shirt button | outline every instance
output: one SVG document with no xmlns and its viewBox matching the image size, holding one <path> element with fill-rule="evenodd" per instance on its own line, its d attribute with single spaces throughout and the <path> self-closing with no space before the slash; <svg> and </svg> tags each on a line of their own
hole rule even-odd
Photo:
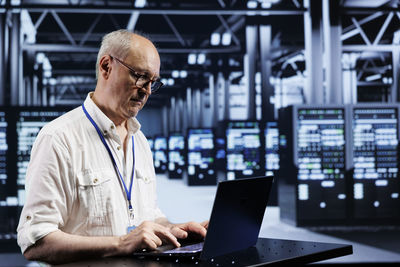
<svg viewBox="0 0 400 267">
<path fill-rule="evenodd" d="M 120 150 L 121 148 L 121 146 L 117 146 L 117 150 Z"/>
<path fill-rule="evenodd" d="M 27 215 L 29 216 L 26 216 L 26 220 L 31 220 L 31 216 Z"/>
<path fill-rule="evenodd" d="M 93 182 L 96 183 L 98 182 L 98 179 L 96 178 L 94 178 Z"/>
<path fill-rule="evenodd" d="M 145 177 L 144 176 L 144 180 L 147 184 L 149 182 L 149 178 Z"/>
</svg>

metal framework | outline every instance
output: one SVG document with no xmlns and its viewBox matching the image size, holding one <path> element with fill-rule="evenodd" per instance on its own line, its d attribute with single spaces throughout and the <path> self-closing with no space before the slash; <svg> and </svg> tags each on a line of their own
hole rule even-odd
<svg viewBox="0 0 400 267">
<path fill-rule="evenodd" d="M 265 9 L 261 8 L 249 9 L 243 1 L 208 0 L 204 1 L 186 1 L 182 3 L 175 1 L 166 2 L 154 1 L 147 1 L 146 7 L 136 7 L 133 1 L 114 1 L 54 0 L 50 6 L 47 1 L 35 0 L 26 0 L 16 4 L 12 1 L 2 0 L 0 8 L 0 14 L 18 14 L 22 10 L 27 11 L 32 21 L 33 26 L 36 31 L 36 42 L 29 42 L 27 37 L 21 40 L 19 50 L 20 56 L 27 54 L 36 55 L 43 52 L 49 59 L 52 66 L 52 78 L 56 79 L 55 85 L 48 82 L 43 84 L 39 83 L 39 92 L 43 89 L 55 94 L 50 104 L 72 103 L 80 99 L 93 83 L 83 85 L 70 78 L 68 86 L 59 80 L 69 79 L 67 75 L 78 75 L 82 78 L 94 77 L 94 63 L 98 48 L 99 42 L 104 34 L 115 29 L 124 28 L 131 30 L 139 29 L 147 33 L 156 44 L 163 59 L 167 64 L 161 68 L 170 75 L 171 71 L 167 66 L 173 66 L 178 69 L 188 69 L 190 76 L 204 74 L 204 66 L 200 67 L 198 72 L 186 64 L 186 58 L 189 53 L 203 53 L 207 55 L 213 54 L 230 56 L 236 54 L 241 55 L 245 54 L 244 29 L 246 16 L 278 16 L 302 15 L 305 10 L 298 1 L 290 1 L 284 5 Z M 28 105 L 34 103 L 24 99 L 27 92 L 37 80 L 33 79 L 34 71 L 21 73 L 16 71 L 20 77 L 16 80 L 30 80 L 24 83 L 25 89 L 17 85 L 13 86 L 11 104 L 16 105 Z M 214 46 L 210 45 L 210 34 L 215 33 L 226 33 L 231 33 L 232 43 L 226 46 L 222 45 Z M 164 103 L 163 97 L 152 97 L 150 103 Z M 35 62 L 31 60 L 32 66 L 24 66 L 24 69 L 34 69 Z M 147 25 L 150 20 L 157 25 L 158 29 Z M 197 29 L 193 26 L 199 25 L 199 21 L 208 22 Z M 71 63 L 72 68 L 66 70 L 65 62 Z M 10 62 L 16 70 L 22 67 Z M 37 104 L 44 104 L 39 101 L 33 101 Z M 180 86 L 179 82 L 174 86 Z"/>
<path fill-rule="evenodd" d="M 344 53 L 355 53 L 359 56 L 355 66 L 357 73 L 357 85 L 361 99 L 365 101 L 378 101 L 395 102 L 399 101 L 398 96 L 398 69 L 400 45 L 398 41 L 395 37 L 400 25 L 400 14 L 397 1 L 384 1 L 389 6 L 382 6 L 376 9 L 366 7 L 357 9 L 349 8 L 342 12 L 343 16 L 349 17 L 351 24 L 344 28 L 341 38 Z M 376 95 L 371 99 L 363 99 L 362 95 Z M 366 93 L 362 94 L 363 89 Z"/>
<path fill-rule="evenodd" d="M 257 69 L 271 68 L 274 76 L 303 75 L 306 68 L 304 51 L 311 48 L 304 46 L 305 39 L 304 35 L 298 35 L 298 29 L 284 26 L 297 17 L 295 24 L 309 13 L 310 9 L 318 0 L 302 0 L 283 1 L 268 8 L 257 7 L 253 9 L 247 7 L 246 1 L 211 0 L 199 1 L 148 1 L 145 7 L 135 7 L 135 1 L 80 0 L 53 0 L 49 6 L 48 1 L 38 0 L 23 0 L 19 1 L 4 0 L 0 2 L 0 18 L 1 34 L 0 57 L 5 64 L 0 68 L 1 95 L 0 102 L 15 105 L 44 104 L 41 100 L 27 99 L 36 82 L 40 93 L 43 89 L 52 100 L 47 104 L 74 103 L 95 85 L 94 74 L 94 65 L 101 37 L 107 32 L 122 28 L 145 31 L 157 45 L 162 57 L 162 73 L 166 76 L 170 76 L 173 70 L 188 70 L 187 81 L 197 81 L 205 78 L 204 84 L 208 82 L 208 77 L 204 77 L 204 73 L 217 73 L 221 68 L 228 72 L 231 67 L 228 63 L 230 58 L 241 63 L 235 67 L 243 70 L 243 55 L 247 53 L 246 46 L 246 27 L 250 25 L 270 25 L 272 29 L 270 44 L 262 44 L 268 47 L 268 55 L 262 50 L 262 62 L 256 54 Z M 331 60 L 338 54 L 357 54 L 355 65 L 358 86 L 383 86 L 389 89 L 381 93 L 390 95 L 382 98 L 397 102 L 399 42 L 394 36 L 399 25 L 400 15 L 397 1 L 355 1 L 365 6 L 354 6 L 355 2 L 350 0 L 345 1 L 333 0 L 339 3 L 339 9 L 335 11 L 340 18 L 339 41 L 331 40 Z M 19 32 L 18 19 L 22 11 L 28 13 L 36 32 L 34 42 L 24 34 L 19 41 Z M 229 45 L 212 46 L 210 42 L 211 33 L 230 33 L 232 41 Z M 41 63 L 36 61 L 37 55 L 42 53 L 48 58 L 52 68 L 50 77 L 43 76 Z M 202 65 L 188 65 L 187 56 L 191 54 L 205 54 L 207 59 Z M 188 82 L 178 78 L 172 88 L 176 88 L 175 92 L 185 92 Z M 155 95 L 149 103 L 156 105 L 163 104 L 168 94 Z M 77 82 L 72 76 L 90 82 Z M 338 34 L 329 29 L 332 39 Z M 271 60 L 271 66 L 263 64 L 265 60 Z M 15 47 L 8 45 L 17 42 L 21 46 Z M 381 74 L 380 78 L 372 79 L 375 74 Z M 318 41 L 314 40 L 311 44 L 315 47 Z M 328 31 L 321 26 L 320 32 Z M 317 19 L 313 14 L 310 21 Z M 37 82 L 44 77 L 45 82 Z M 225 63 L 219 66 L 220 61 Z"/>
<path fill-rule="evenodd" d="M 316 46 L 325 43 L 323 51 L 313 48 L 289 52 L 281 57 L 274 73 L 278 76 L 299 75 L 307 77 L 304 73 L 305 69 L 309 70 L 315 64 L 304 60 L 313 60 L 325 58 L 325 75 L 315 75 L 320 77 L 324 76 L 328 78 L 331 72 L 342 69 L 341 73 L 332 74 L 338 81 L 345 71 L 349 71 L 349 67 L 354 68 L 356 81 L 354 83 L 352 102 L 357 102 L 357 93 L 360 101 L 386 101 L 395 102 L 399 101 L 398 94 L 399 60 L 399 37 L 398 30 L 400 23 L 399 1 L 334 1 L 330 1 L 329 18 L 320 24 L 322 11 L 311 16 L 310 20 L 315 22 L 314 26 L 305 24 L 305 30 L 311 32 L 317 30 L 316 37 L 310 43 L 309 47 Z M 311 78 L 310 82 L 315 83 L 309 89 L 308 95 L 315 97 L 321 92 L 321 88 L 325 88 L 325 94 L 310 102 L 336 102 L 326 94 L 330 92 L 349 90 L 341 84 L 330 84 L 328 80 L 316 83 L 317 79 Z M 341 59 L 347 53 L 354 63 L 344 60 L 347 64 L 343 65 L 336 59 Z M 309 11 L 319 1 L 309 0 Z M 342 96 L 334 96 L 345 102 L 348 98 Z M 338 21 L 339 28 L 332 24 L 336 17 Z M 331 7 L 336 3 L 341 5 L 336 10 Z M 322 39 L 322 32 L 324 36 L 331 36 L 327 39 Z M 332 37 L 336 38 L 339 33 L 339 40 L 331 40 Z M 330 58 L 325 54 L 332 50 Z M 307 51 L 313 55 L 304 56 Z M 365 6 L 354 6 L 354 2 L 358 5 L 362 4 Z M 373 94 L 370 98 L 364 96 Z M 318 66 L 314 69 L 323 69 Z M 310 76 L 315 74 L 314 70 Z"/>
</svg>

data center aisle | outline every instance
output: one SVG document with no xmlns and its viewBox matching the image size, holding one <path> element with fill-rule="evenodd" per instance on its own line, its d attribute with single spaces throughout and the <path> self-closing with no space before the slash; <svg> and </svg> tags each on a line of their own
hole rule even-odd
<svg viewBox="0 0 400 267">
<path fill-rule="evenodd" d="M 331 229 L 308 229 L 295 227 L 279 220 L 279 207 L 267 207 L 259 237 L 325 242 L 332 243 L 341 243 L 353 245 L 353 255 L 346 256 L 325 261 L 323 263 L 400 263 L 400 228 L 394 229 L 367 228 L 357 229 L 353 228 Z M 208 219 L 210 215 L 216 190 L 216 186 L 186 186 L 183 180 L 169 180 L 166 175 L 157 175 L 158 200 L 159 205 L 162 210 L 172 222 L 197 221 L 202 221 Z"/>
</svg>

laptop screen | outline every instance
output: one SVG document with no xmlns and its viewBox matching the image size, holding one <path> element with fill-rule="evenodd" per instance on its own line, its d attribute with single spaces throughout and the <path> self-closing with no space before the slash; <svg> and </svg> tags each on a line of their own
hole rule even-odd
<svg viewBox="0 0 400 267">
<path fill-rule="evenodd" d="M 219 182 L 217 191 L 211 215 L 208 229 L 202 253 L 200 258 L 205 259 L 248 248 L 256 244 L 264 215 L 268 200 L 273 178 L 274 177 L 258 177 Z"/>
</svg>

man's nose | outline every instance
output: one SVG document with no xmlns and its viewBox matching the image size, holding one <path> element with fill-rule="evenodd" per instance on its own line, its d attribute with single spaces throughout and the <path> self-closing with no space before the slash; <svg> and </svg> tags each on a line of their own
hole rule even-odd
<svg viewBox="0 0 400 267">
<path fill-rule="evenodd" d="M 146 83 L 148 84 L 145 84 L 141 87 L 139 87 L 139 93 L 150 95 L 151 95 L 151 87 L 150 83 Z"/>
</svg>

